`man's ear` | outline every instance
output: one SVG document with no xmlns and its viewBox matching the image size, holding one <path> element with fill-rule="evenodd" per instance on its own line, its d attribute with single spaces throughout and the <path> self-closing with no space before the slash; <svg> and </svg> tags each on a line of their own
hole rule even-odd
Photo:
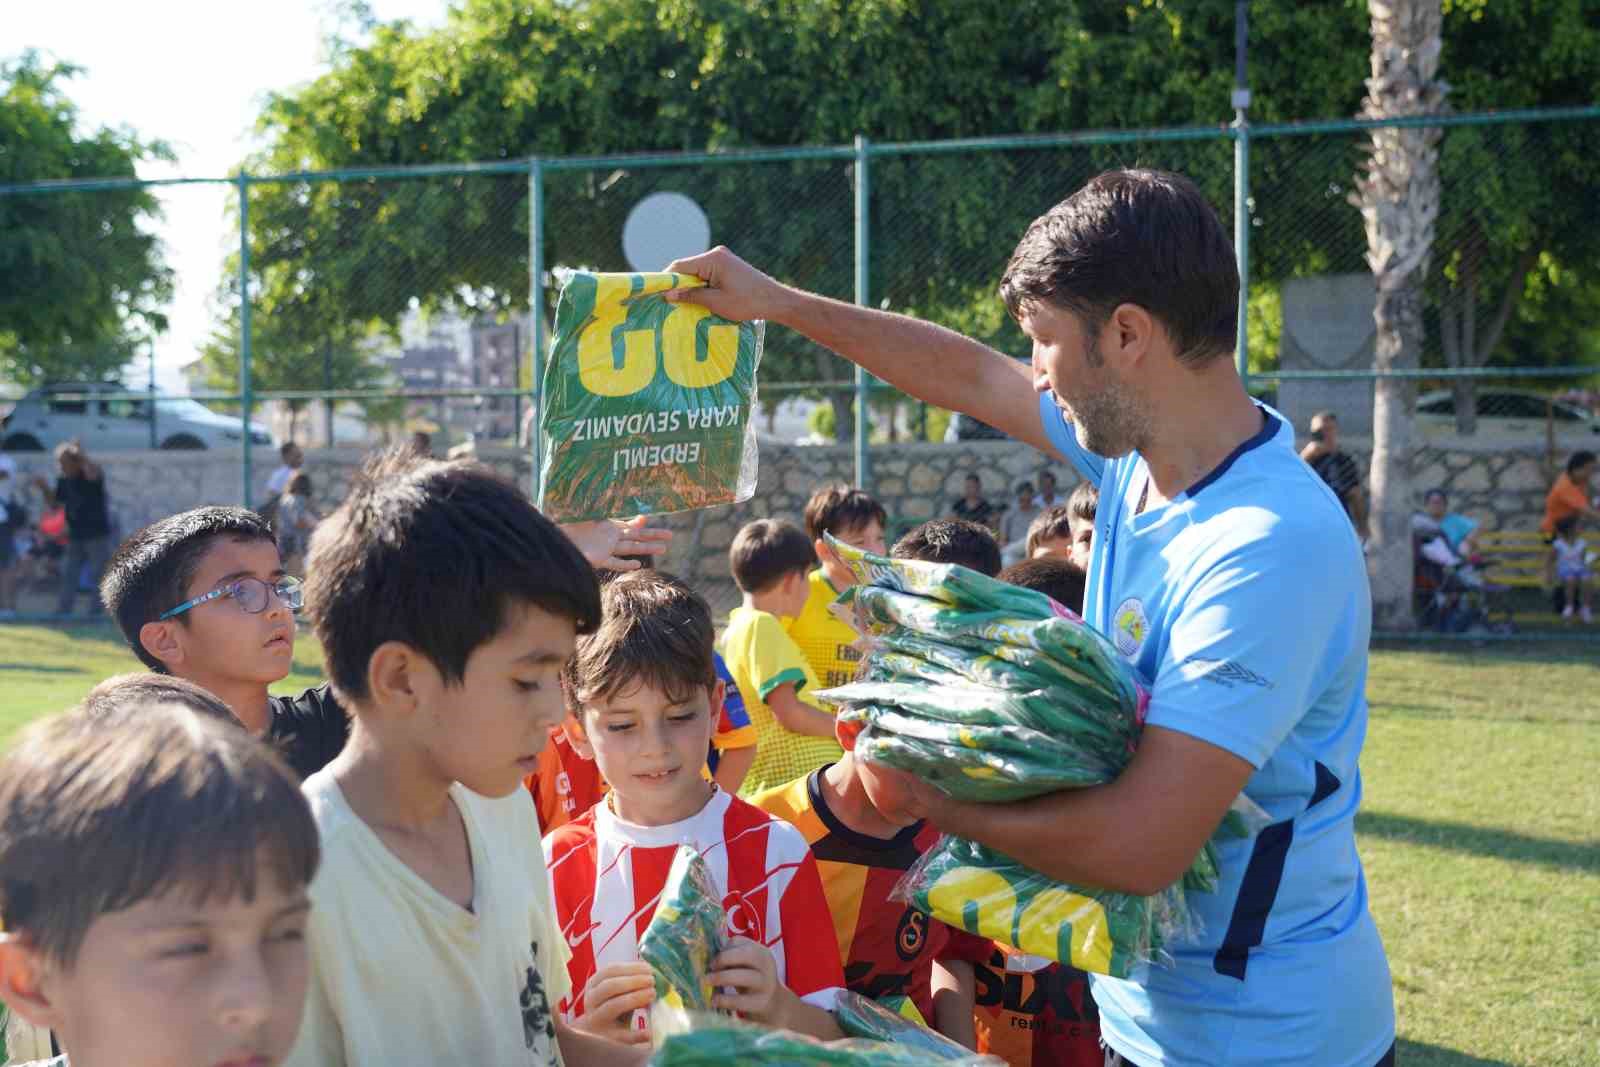
<svg viewBox="0 0 1600 1067">
<path fill-rule="evenodd" d="M 561 725 L 572 748 L 583 758 L 590 761 L 594 761 L 594 751 L 582 723 L 581 710 L 567 714 Z"/>
<path fill-rule="evenodd" d="M 0 935 L 0 1000 L 30 1024 L 41 1029 L 60 1029 L 61 1013 L 49 995 L 55 970 L 24 933 Z"/>
<path fill-rule="evenodd" d="M 424 689 L 436 678 L 438 672 L 428 660 L 409 645 L 399 641 L 389 641 L 380 645 L 370 656 L 367 669 L 368 696 L 376 707 L 405 714 L 412 712 L 425 701 Z"/>
<path fill-rule="evenodd" d="M 720 719 L 725 707 L 727 684 L 724 679 L 718 678 L 714 685 L 709 689 L 709 704 L 713 725 L 713 732 L 720 723 Z"/>
<path fill-rule="evenodd" d="M 1147 310 L 1138 304 L 1122 303 L 1114 309 L 1107 323 L 1106 331 L 1107 343 L 1110 353 L 1114 357 L 1120 356 L 1125 367 L 1137 366 L 1158 340 L 1158 333 L 1162 339 L 1166 334 Z"/>
<path fill-rule="evenodd" d="M 138 631 L 138 640 L 146 651 L 160 661 L 172 673 L 186 661 L 186 652 L 183 639 L 183 623 L 174 618 L 169 620 L 146 622 Z"/>
</svg>

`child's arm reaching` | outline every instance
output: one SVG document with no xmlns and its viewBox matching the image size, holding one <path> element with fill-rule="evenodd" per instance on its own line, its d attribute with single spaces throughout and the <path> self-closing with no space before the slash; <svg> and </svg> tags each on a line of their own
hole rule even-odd
<svg viewBox="0 0 1600 1067">
<path fill-rule="evenodd" d="M 637 1047 L 625 1046 L 595 1035 L 581 1032 L 571 1025 L 559 1020 L 554 1024 L 563 1062 L 569 1067 L 644 1067 L 651 1053 L 649 1046 Z"/>
<path fill-rule="evenodd" d="M 765 699 L 779 725 L 792 733 L 818 737 L 835 738 L 835 717 L 801 700 L 794 682 L 787 682 L 772 690 Z"/>
<path fill-rule="evenodd" d="M 572 1023 L 573 1029 L 626 1044 L 649 1044 L 650 1036 L 648 1029 L 636 1029 L 633 1025 L 634 1010 L 648 1007 L 655 999 L 654 978 L 650 966 L 643 962 L 608 965 L 597 969 L 587 982 L 583 992 L 584 1014 Z"/>
<path fill-rule="evenodd" d="M 976 1050 L 977 1044 L 973 1012 L 975 1004 L 975 976 L 973 966 L 968 960 L 934 960 L 932 967 L 932 979 L 934 1018 L 929 1021 L 935 1030 L 970 1049 Z"/>
<path fill-rule="evenodd" d="M 746 938 L 736 936 L 712 962 L 707 981 L 719 990 L 713 999 L 713 1007 L 738 1012 L 748 1019 L 826 1040 L 835 1040 L 846 1036 L 831 1012 L 807 1003 L 778 980 L 776 960 L 767 948 Z"/>
</svg>

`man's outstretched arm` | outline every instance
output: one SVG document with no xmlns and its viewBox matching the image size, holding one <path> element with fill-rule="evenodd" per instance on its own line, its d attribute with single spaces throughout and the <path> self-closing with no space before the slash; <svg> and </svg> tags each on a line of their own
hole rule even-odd
<svg viewBox="0 0 1600 1067">
<path fill-rule="evenodd" d="M 667 298 L 701 305 L 729 320 L 765 319 L 789 327 L 855 363 L 909 395 L 939 406 L 968 414 L 1042 450 L 1055 454 L 1041 427 L 1032 370 L 1025 364 L 944 327 L 898 314 L 860 307 L 783 285 L 741 260 L 724 246 L 703 254 L 675 261 L 667 270 L 701 277 L 707 287 L 674 291 Z"/>
</svg>

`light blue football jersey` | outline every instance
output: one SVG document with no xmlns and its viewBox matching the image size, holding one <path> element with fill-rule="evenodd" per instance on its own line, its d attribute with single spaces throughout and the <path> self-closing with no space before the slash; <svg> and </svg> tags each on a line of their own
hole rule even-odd
<svg viewBox="0 0 1600 1067">
<path fill-rule="evenodd" d="M 1138 453 L 1110 460 L 1085 451 L 1050 393 L 1041 395 L 1040 414 L 1049 441 L 1101 490 L 1085 599 L 1086 621 L 1107 634 L 1152 686 L 1148 723 L 1196 737 L 1235 754 L 1257 768 L 1243 790 L 1273 821 L 1253 837 L 1221 844 L 1219 890 L 1188 896 L 1202 929 L 1168 944 L 1174 965 L 1142 964 L 1125 980 L 1091 976 L 1106 1042 L 1141 1067 L 1285 1066 L 1372 1067 L 1395 1041 L 1393 995 L 1386 957 L 1371 914 L 1353 830 L 1361 789 L 1358 761 L 1368 722 L 1365 692 L 1371 619 L 1370 589 L 1361 547 L 1341 504 L 1293 449 L 1293 429 L 1280 415 L 1262 405 L 1262 429 L 1173 501 L 1138 512 L 1150 472 Z"/>
</svg>

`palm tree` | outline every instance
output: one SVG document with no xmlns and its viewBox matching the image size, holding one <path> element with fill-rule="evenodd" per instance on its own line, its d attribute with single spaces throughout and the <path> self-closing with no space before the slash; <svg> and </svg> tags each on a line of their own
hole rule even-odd
<svg viewBox="0 0 1600 1067">
<path fill-rule="evenodd" d="M 1351 200 L 1362 212 L 1368 243 L 1367 260 L 1376 280 L 1376 370 L 1380 372 L 1417 368 L 1423 341 L 1422 288 L 1428 265 L 1441 196 L 1437 157 L 1441 131 L 1436 127 L 1372 129 L 1369 155 Z M 1412 606 L 1411 480 L 1415 386 L 1413 379 L 1380 377 L 1375 386 L 1370 533 L 1374 572 L 1374 625 L 1380 629 L 1410 629 L 1414 625 Z M 1369 0 L 1372 41 L 1371 73 L 1361 115 L 1369 119 L 1440 114 L 1449 86 L 1436 77 L 1441 47 L 1441 0 Z"/>
</svg>

